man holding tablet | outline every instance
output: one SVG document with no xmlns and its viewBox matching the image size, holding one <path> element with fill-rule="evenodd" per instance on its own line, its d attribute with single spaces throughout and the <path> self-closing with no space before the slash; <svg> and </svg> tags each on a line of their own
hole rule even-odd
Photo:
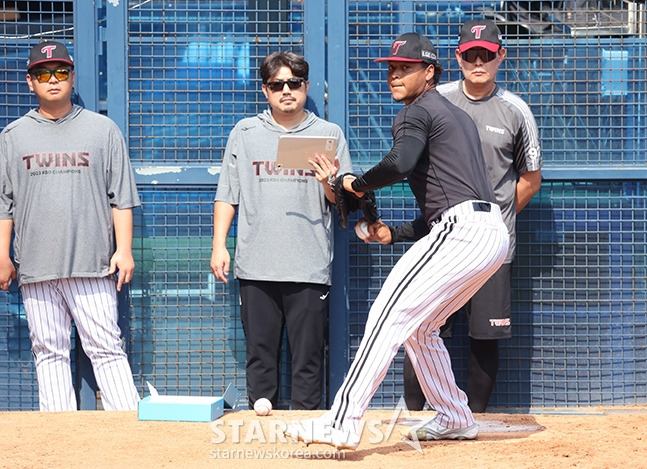
<svg viewBox="0 0 647 469">
<path fill-rule="evenodd" d="M 275 52 L 264 58 L 260 67 L 263 93 L 270 107 L 256 116 L 242 119 L 231 132 L 226 147 L 214 205 L 214 232 L 211 270 L 217 279 L 227 283 L 230 270 L 230 255 L 225 241 L 238 211 L 237 240 L 233 276 L 240 281 L 241 318 L 246 338 L 246 364 L 247 392 L 250 405 L 260 398 L 268 398 L 274 407 L 278 407 L 279 371 L 282 333 L 285 324 L 292 358 L 291 409 L 317 409 L 321 406 L 323 353 L 327 328 L 328 304 L 333 252 L 333 210 L 334 195 L 328 182 L 340 171 L 344 173 L 352 171 L 347 143 L 339 126 L 319 118 L 304 108 L 307 99 L 309 66 L 303 57 L 291 52 Z M 331 137 L 338 141 L 334 161 L 321 154 L 313 154 L 306 169 L 279 168 L 276 161 L 279 138 L 284 135 Z"/>
</svg>

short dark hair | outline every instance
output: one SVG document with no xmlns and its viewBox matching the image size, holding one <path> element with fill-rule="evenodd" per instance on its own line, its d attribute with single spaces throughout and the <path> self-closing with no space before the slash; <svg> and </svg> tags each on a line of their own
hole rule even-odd
<svg viewBox="0 0 647 469">
<path fill-rule="evenodd" d="M 435 63 L 434 66 L 434 71 L 433 84 L 435 85 L 439 83 L 440 82 L 440 78 L 444 70 L 441 64 L 439 63 Z"/>
<path fill-rule="evenodd" d="M 265 57 L 262 62 L 260 68 L 260 74 L 264 85 L 284 66 L 290 68 L 290 69 L 296 78 L 302 78 L 308 81 L 309 66 L 304 57 L 292 52 L 275 52 Z"/>
</svg>

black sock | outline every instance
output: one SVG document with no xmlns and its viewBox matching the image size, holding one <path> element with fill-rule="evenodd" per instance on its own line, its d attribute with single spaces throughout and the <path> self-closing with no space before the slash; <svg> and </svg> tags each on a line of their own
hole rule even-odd
<svg viewBox="0 0 647 469">
<path fill-rule="evenodd" d="M 498 340 L 479 340 L 470 338 L 470 355 L 468 363 L 467 375 L 468 381 L 468 404 L 472 412 L 479 413 L 485 412 L 492 391 L 494 386 L 498 369 L 499 358 L 498 353 Z"/>
</svg>

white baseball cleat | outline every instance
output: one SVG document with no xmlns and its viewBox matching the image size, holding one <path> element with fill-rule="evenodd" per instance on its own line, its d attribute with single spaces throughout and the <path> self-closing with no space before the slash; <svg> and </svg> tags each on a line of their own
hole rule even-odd
<svg viewBox="0 0 647 469">
<path fill-rule="evenodd" d="M 411 440 L 426 441 L 451 439 L 462 440 L 471 440 L 477 438 L 479 432 L 478 425 L 475 423 L 468 427 L 459 429 L 452 429 L 444 427 L 432 419 L 424 424 L 414 427 L 403 433 L 404 437 Z"/>
<path fill-rule="evenodd" d="M 338 450 L 352 450 L 356 449 L 360 441 L 360 435 L 358 429 L 358 423 L 355 421 L 347 421 L 340 425 L 336 429 L 331 421 L 322 419 L 313 419 L 300 421 L 290 425 L 284 430 L 284 434 L 294 440 L 303 442 L 307 445 L 312 444 L 326 444 L 334 447 Z"/>
</svg>

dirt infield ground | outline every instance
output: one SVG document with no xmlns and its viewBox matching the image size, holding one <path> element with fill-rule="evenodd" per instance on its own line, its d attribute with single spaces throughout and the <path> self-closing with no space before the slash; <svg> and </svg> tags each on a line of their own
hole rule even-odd
<svg viewBox="0 0 647 469">
<path fill-rule="evenodd" d="M 219 468 L 223 467 L 252 468 L 368 468 L 372 469 L 473 468 L 647 468 L 647 407 L 587 409 L 579 413 L 523 414 L 476 414 L 481 433 L 476 441 L 422 442 L 420 451 L 401 440 L 400 432 L 408 425 L 431 416 L 430 412 L 413 412 L 409 415 L 395 415 L 393 411 L 368 411 L 365 417 L 366 424 L 361 443 L 356 451 L 335 452 L 331 447 L 284 441 L 277 429 L 287 421 L 318 416 L 322 412 L 274 411 L 270 416 L 259 418 L 251 411 L 230 411 L 213 423 L 159 422 L 139 421 L 135 412 L 80 412 L 66 413 L 0 412 L 0 468 L 117 468 L 126 467 L 149 468 Z"/>
</svg>

